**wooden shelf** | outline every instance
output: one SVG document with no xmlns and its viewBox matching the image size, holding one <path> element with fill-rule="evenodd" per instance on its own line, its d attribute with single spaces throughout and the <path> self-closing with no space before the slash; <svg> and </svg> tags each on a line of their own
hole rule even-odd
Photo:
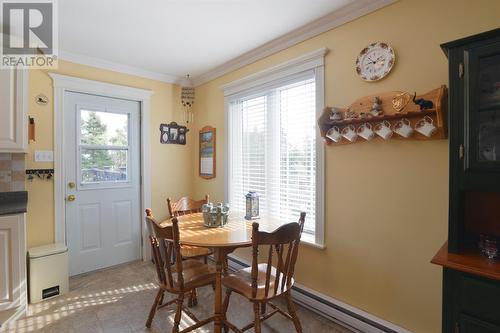
<svg viewBox="0 0 500 333">
<path fill-rule="evenodd" d="M 429 116 L 437 114 L 435 109 L 430 109 L 426 110 L 414 112 L 400 113 L 387 115 L 377 116 L 370 117 L 362 119 L 356 118 L 357 119 L 347 120 L 333 121 L 329 122 L 329 125 L 334 126 L 346 126 L 352 124 L 357 124 L 377 122 L 381 122 L 385 120 L 399 120 L 405 118 L 409 119 L 412 118 L 421 118 L 425 116 Z"/>
<path fill-rule="evenodd" d="M 364 123 L 369 123 L 373 126 L 381 122 L 388 121 L 392 129 L 401 119 L 406 118 L 410 122 L 410 126 L 414 129 L 418 122 L 426 116 L 431 118 L 437 130 L 431 137 L 424 136 L 416 131 L 408 138 L 395 134 L 390 139 L 411 140 L 437 140 L 447 138 L 446 117 L 447 93 L 447 89 L 444 85 L 427 93 L 415 97 L 433 101 L 433 109 L 421 110 L 419 106 L 410 100 L 399 113 L 393 108 L 393 98 L 403 93 L 399 91 L 393 91 L 367 96 L 360 98 L 345 108 L 335 107 L 335 109 L 344 115 L 348 112 L 356 113 L 358 117 L 353 119 L 329 120 L 332 111 L 331 107 L 325 107 L 318 121 L 321 136 L 325 139 L 326 144 L 334 146 L 364 142 L 368 141 L 363 139 L 352 142 L 344 138 L 337 142 L 332 141 L 326 136 L 329 130 L 334 126 L 338 127 L 341 132 L 347 126 L 352 125 L 357 128 Z M 373 105 L 373 101 L 375 97 L 379 99 L 383 114 L 380 116 L 369 116 Z M 366 114 L 366 118 L 360 118 L 360 114 Z"/>
<path fill-rule="evenodd" d="M 452 269 L 500 281 L 500 262 L 498 259 L 494 260 L 489 260 L 478 252 L 480 251 L 466 251 L 462 253 L 448 253 L 448 242 L 445 243 L 431 261 L 431 263 Z"/>
</svg>

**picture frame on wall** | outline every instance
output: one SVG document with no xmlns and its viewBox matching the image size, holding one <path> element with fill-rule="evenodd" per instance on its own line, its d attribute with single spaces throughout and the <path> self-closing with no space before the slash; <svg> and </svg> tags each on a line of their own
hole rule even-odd
<svg viewBox="0 0 500 333">
<path fill-rule="evenodd" d="M 211 179 L 216 177 L 216 128 L 209 126 L 205 126 L 200 130 L 199 135 L 199 177 L 206 179 Z"/>
<path fill-rule="evenodd" d="M 186 126 L 179 125 L 175 122 L 171 122 L 170 124 L 161 124 L 160 127 L 161 136 L 160 137 L 160 143 L 165 144 L 177 144 L 186 145 L 186 135 L 189 130 Z"/>
</svg>

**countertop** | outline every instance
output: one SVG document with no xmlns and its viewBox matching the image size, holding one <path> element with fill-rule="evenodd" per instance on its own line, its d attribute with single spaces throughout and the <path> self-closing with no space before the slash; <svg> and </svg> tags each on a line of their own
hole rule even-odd
<svg viewBox="0 0 500 333">
<path fill-rule="evenodd" d="M 14 192 L 0 192 L 0 215 L 8 215 L 26 213 L 28 196 L 27 191 L 16 191 Z"/>
</svg>

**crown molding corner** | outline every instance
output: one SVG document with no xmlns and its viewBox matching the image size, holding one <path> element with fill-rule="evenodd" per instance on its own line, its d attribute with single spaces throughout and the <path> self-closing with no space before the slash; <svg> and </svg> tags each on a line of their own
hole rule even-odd
<svg viewBox="0 0 500 333">
<path fill-rule="evenodd" d="M 65 51 L 61 50 L 59 53 L 59 58 L 66 61 L 89 66 L 121 73 L 140 77 L 163 82 L 165 83 L 178 84 L 182 78 L 168 74 L 160 73 L 132 66 L 122 64 L 98 58 L 80 54 Z"/>
<path fill-rule="evenodd" d="M 193 82 L 195 86 L 201 85 L 228 73 L 238 69 L 262 59 L 292 46 L 349 22 L 392 4 L 400 0 L 356 0 L 356 1 L 318 19 L 279 37 L 224 63 L 194 78 Z"/>
</svg>

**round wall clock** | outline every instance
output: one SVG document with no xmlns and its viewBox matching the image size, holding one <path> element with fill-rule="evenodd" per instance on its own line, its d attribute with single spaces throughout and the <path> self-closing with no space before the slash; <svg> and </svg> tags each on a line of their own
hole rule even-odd
<svg viewBox="0 0 500 333">
<path fill-rule="evenodd" d="M 358 56 L 356 62 L 356 72 L 362 79 L 369 82 L 377 81 L 388 75 L 394 65 L 395 59 L 395 53 L 392 47 L 386 43 L 379 42 L 377 43 L 372 43 L 362 50 Z"/>
</svg>

